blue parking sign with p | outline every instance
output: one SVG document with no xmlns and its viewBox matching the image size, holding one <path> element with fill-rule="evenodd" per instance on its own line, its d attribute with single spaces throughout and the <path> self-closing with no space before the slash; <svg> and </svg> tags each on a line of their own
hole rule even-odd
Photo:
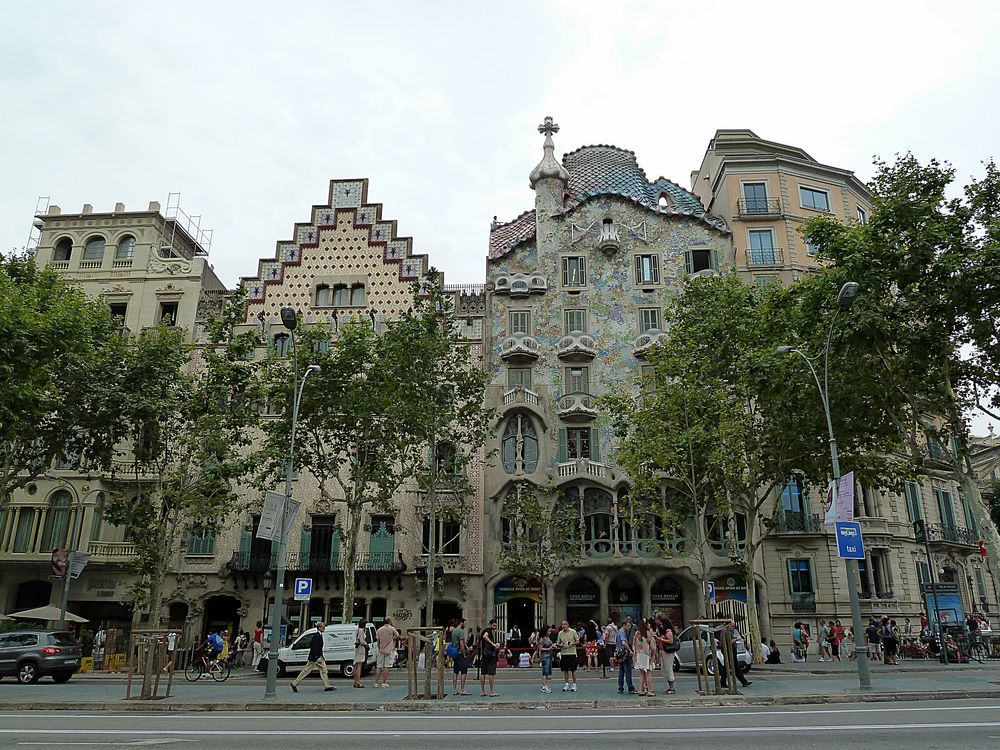
<svg viewBox="0 0 1000 750">
<path fill-rule="evenodd" d="M 294 582 L 294 599 L 297 601 L 306 601 L 311 598 L 312 590 L 312 578 L 296 578 Z"/>
</svg>

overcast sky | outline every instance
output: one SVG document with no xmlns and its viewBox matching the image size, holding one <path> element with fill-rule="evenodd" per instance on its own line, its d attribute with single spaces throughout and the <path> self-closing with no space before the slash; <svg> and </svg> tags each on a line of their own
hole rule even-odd
<svg viewBox="0 0 1000 750">
<path fill-rule="evenodd" d="M 537 125 L 550 113 L 562 128 L 556 138 L 557 155 L 594 142 L 633 149 L 650 179 L 662 174 L 685 187 L 716 128 L 748 127 L 764 138 L 801 146 L 817 159 L 870 178 L 872 157 L 905 151 L 952 161 L 962 179 L 980 172 L 980 161 L 998 153 L 1000 3 L 996 2 L 749 2 L 514 2 L 233 2 L 172 0 L 168 3 L 10 0 L 3 3 L 4 41 L 0 49 L 0 249 L 24 246 L 37 196 L 48 196 L 66 212 L 90 203 L 100 212 L 120 201 L 136 210 L 179 190 L 183 208 L 215 231 L 210 258 L 223 282 L 232 286 L 309 216 L 309 206 L 325 201 L 330 178 L 369 177 L 369 196 L 453 283 L 482 281 L 491 218 L 510 219 L 534 204 L 526 178 L 542 154 Z"/>
</svg>

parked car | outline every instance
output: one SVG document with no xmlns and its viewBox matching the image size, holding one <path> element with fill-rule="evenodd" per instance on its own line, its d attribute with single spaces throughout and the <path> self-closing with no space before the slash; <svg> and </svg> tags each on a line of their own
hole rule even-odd
<svg viewBox="0 0 1000 750">
<path fill-rule="evenodd" d="M 704 653 L 709 654 L 706 658 L 706 667 L 709 674 L 714 674 L 716 660 L 720 664 L 725 664 L 725 660 L 721 649 L 721 645 L 711 632 L 709 627 L 704 625 L 689 626 L 678 637 L 679 649 L 675 654 L 675 669 L 695 670 L 695 662 L 694 640 L 700 631 L 704 644 Z M 749 671 L 753 663 L 752 655 L 746 648 L 742 638 L 738 638 L 734 644 L 736 658 L 743 666 L 744 671 Z M 714 643 L 714 659 L 711 655 L 713 649 L 708 647 L 710 637 Z"/>
<path fill-rule="evenodd" d="M 80 645 L 70 633 L 62 631 L 40 630 L 18 630 L 0 634 L 0 678 L 13 675 L 21 685 L 36 683 L 40 677 L 51 676 L 56 683 L 65 683 L 80 669 L 82 652 Z"/>
<path fill-rule="evenodd" d="M 324 631 L 324 655 L 329 671 L 335 671 L 345 677 L 353 677 L 354 671 L 355 637 L 358 626 L 351 624 L 329 624 Z M 289 647 L 279 648 L 277 674 L 283 677 L 290 672 L 297 672 L 304 668 L 307 662 L 312 635 L 317 632 L 315 628 L 311 628 L 295 639 Z M 374 668 L 376 660 L 375 634 L 376 630 L 374 625 L 370 623 L 366 626 L 367 641 L 370 646 L 368 656 L 363 667 L 363 675 L 367 675 Z M 258 669 L 266 673 L 269 658 L 265 652 Z"/>
</svg>

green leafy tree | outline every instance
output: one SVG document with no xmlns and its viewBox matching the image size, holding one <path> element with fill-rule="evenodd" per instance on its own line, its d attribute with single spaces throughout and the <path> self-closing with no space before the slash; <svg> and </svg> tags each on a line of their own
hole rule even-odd
<svg viewBox="0 0 1000 750">
<path fill-rule="evenodd" d="M 85 460 L 94 471 L 105 467 L 112 458 L 116 415 L 106 408 L 117 384 L 115 374 L 123 356 L 124 345 L 106 304 L 89 298 L 49 268 L 39 269 L 31 257 L 11 256 L 0 258 L 0 510 L 8 503 L 12 492 L 36 480 L 58 457 L 66 466 L 79 468 Z"/>
<path fill-rule="evenodd" d="M 632 503 L 640 501 L 639 512 L 667 512 L 663 528 L 676 528 L 687 519 L 694 519 L 694 552 L 700 561 L 703 580 L 709 576 L 705 536 L 710 513 L 716 524 L 716 545 L 725 548 L 734 564 L 746 577 L 750 643 L 759 661 L 760 632 L 755 586 L 760 550 L 781 519 L 780 491 L 793 473 L 812 486 L 825 487 L 831 471 L 826 424 L 820 399 L 802 360 L 777 358 L 776 347 L 791 343 L 814 353 L 823 347 L 833 311 L 817 311 L 802 304 L 798 287 L 772 286 L 762 292 L 733 274 L 694 280 L 669 312 L 666 338 L 649 357 L 655 373 L 640 380 L 641 399 L 622 394 L 608 400 L 619 440 L 618 459 L 633 478 Z M 846 366 L 847 359 L 856 355 L 836 345 L 831 353 L 834 377 L 830 381 L 831 408 L 843 466 L 878 486 L 894 482 L 901 468 L 885 455 L 897 442 L 895 427 L 872 403 L 875 385 L 863 377 L 858 359 Z M 658 507 L 640 498 L 664 498 Z"/>
<path fill-rule="evenodd" d="M 469 467 L 480 455 L 487 436 L 492 433 L 493 411 L 483 407 L 489 377 L 480 362 L 474 361 L 470 346 L 458 337 L 452 298 L 440 289 L 438 273 L 431 268 L 415 301 L 413 314 L 407 314 L 399 333 L 410 332 L 410 350 L 417 363 L 406 385 L 413 394 L 411 418 L 415 431 L 406 447 L 405 464 L 412 468 L 419 489 L 425 498 L 429 531 L 427 545 L 425 627 L 433 623 L 435 555 L 441 540 L 436 539 L 438 518 L 443 517 L 462 524 L 470 511 L 464 499 L 478 489 L 469 483 Z"/>
<path fill-rule="evenodd" d="M 399 490 L 409 479 L 419 483 L 432 508 L 437 508 L 437 495 L 443 484 L 457 485 L 466 465 L 485 438 L 487 420 L 482 408 L 485 375 L 470 359 L 469 349 L 451 338 L 451 312 L 437 290 L 436 274 L 431 270 L 428 285 L 416 288 L 413 308 L 379 333 L 366 321 L 348 321 L 335 332 L 321 325 L 304 328 L 298 338 L 299 371 L 314 363 L 321 368 L 307 382 L 300 405 L 296 463 L 316 478 L 321 498 L 346 504 L 346 521 L 343 527 L 344 622 L 352 621 L 359 534 L 365 514 L 398 513 L 394 503 Z M 263 486 L 283 477 L 290 425 L 288 418 L 264 422 L 265 437 L 259 456 L 258 480 Z M 291 404 L 291 383 L 286 360 L 272 359 L 266 378 L 271 402 Z M 442 443 L 452 446 L 450 465 L 430 460 Z"/>
<path fill-rule="evenodd" d="M 186 331 L 165 325 L 145 331 L 128 346 L 119 381 L 130 385 L 129 395 L 114 406 L 119 420 L 120 455 L 110 479 L 113 493 L 103 513 L 109 522 L 126 527 L 135 546 L 134 568 L 139 575 L 134 591 L 137 603 L 149 605 L 151 625 L 159 622 L 164 581 L 187 537 L 212 537 L 242 506 L 232 487 L 248 472 L 247 452 L 256 416 L 252 406 L 259 396 L 252 353 L 259 342 L 257 333 L 235 333 L 242 314 L 242 295 L 234 295 L 219 317 L 208 323 L 204 344 L 193 346 L 186 342 Z"/>
<path fill-rule="evenodd" d="M 880 406 L 896 423 L 914 472 L 949 478 L 958 483 L 987 545 L 993 575 L 1000 575 L 1000 537 L 981 494 L 967 446 L 969 412 L 979 410 L 996 418 L 1000 407 L 1000 325 L 1000 284 L 996 284 L 1000 267 L 1000 174 L 992 161 L 986 163 L 983 179 L 972 181 L 959 197 L 948 197 L 955 178 L 954 169 L 933 159 L 924 165 L 909 153 L 892 163 L 878 162 L 872 185 L 875 201 L 867 223 L 848 226 L 818 218 L 805 228 L 808 236 L 833 263 L 813 283 L 833 286 L 849 279 L 861 284 L 860 315 L 852 315 L 846 331 L 853 350 L 869 354 L 870 376 L 882 382 Z"/>
<path fill-rule="evenodd" d="M 501 549 L 498 559 L 498 567 L 513 576 L 530 580 L 538 579 L 542 585 L 542 598 L 541 609 L 545 622 L 554 622 L 554 612 L 549 612 L 550 605 L 554 605 L 552 590 L 556 580 L 566 568 L 578 562 L 581 557 L 581 537 L 578 511 L 575 505 L 567 502 L 566 498 L 555 497 L 529 482 L 517 482 L 504 497 L 501 521 Z"/>
</svg>

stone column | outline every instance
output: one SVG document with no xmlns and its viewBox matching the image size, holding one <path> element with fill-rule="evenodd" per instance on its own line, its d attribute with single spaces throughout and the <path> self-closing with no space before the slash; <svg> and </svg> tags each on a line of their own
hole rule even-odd
<svg viewBox="0 0 1000 750">
<path fill-rule="evenodd" d="M 609 588 L 608 577 L 604 574 L 597 576 L 597 581 L 599 588 L 599 607 L 602 620 L 599 624 L 603 625 L 606 624 L 609 613 Z"/>
</svg>

